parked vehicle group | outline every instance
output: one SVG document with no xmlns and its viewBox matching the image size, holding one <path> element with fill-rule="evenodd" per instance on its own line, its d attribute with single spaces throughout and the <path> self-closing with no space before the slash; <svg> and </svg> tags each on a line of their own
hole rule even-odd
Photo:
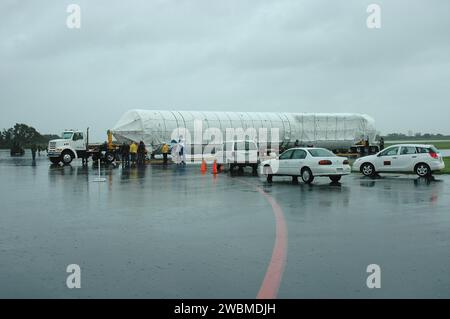
<svg viewBox="0 0 450 319">
<path fill-rule="evenodd" d="M 395 173 L 416 174 L 420 177 L 425 178 L 431 178 L 433 173 L 445 169 L 445 164 L 443 158 L 440 153 L 433 145 L 415 144 L 400 144 L 390 146 L 373 155 L 364 156 L 357 158 L 351 168 L 348 158 L 344 157 L 339 157 L 330 151 L 322 148 L 293 148 L 286 151 L 274 159 L 267 160 L 262 162 L 259 169 L 260 173 L 266 177 L 268 182 L 271 184 L 274 176 L 291 176 L 294 182 L 298 182 L 298 176 L 307 184 L 312 183 L 315 177 L 325 176 L 330 178 L 332 182 L 338 182 L 342 176 L 350 174 L 351 171 L 359 172 L 368 177 L 378 177 L 380 173 Z"/>
<path fill-rule="evenodd" d="M 299 176 L 304 183 L 310 184 L 318 177 L 327 177 L 333 182 L 338 182 L 343 176 L 348 175 L 352 172 L 359 172 L 368 177 L 376 177 L 383 173 L 414 173 L 421 177 L 430 178 L 434 172 L 444 169 L 445 165 L 443 158 L 439 152 L 433 145 L 417 144 L 403 144 L 393 145 L 383 149 L 384 141 L 380 151 L 372 155 L 362 156 L 356 159 L 351 166 L 348 157 L 338 156 L 328 149 L 316 147 L 294 147 L 286 150 L 277 156 L 268 149 L 261 150 L 256 142 L 251 140 L 232 140 L 215 146 L 213 152 L 216 163 L 225 171 L 233 172 L 237 168 L 241 173 L 245 167 L 251 167 L 255 175 L 259 173 L 266 178 L 269 183 L 273 182 L 274 177 L 283 176 L 290 176 L 293 182 L 297 184 Z M 135 165 L 145 165 L 147 151 L 144 142 L 116 145 L 112 141 L 112 134 L 108 132 L 108 141 L 103 144 L 89 144 L 89 134 L 78 131 L 69 130 L 64 132 L 61 139 L 49 142 L 48 156 L 52 163 L 70 164 L 74 158 L 82 158 L 85 165 L 90 156 L 94 162 L 101 160 L 107 163 L 111 163 L 119 159 L 124 167 Z M 180 137 L 180 141 L 172 141 L 171 146 L 164 144 L 160 148 L 163 155 L 163 163 L 167 166 L 169 152 L 173 162 L 179 165 L 186 165 L 186 152 L 184 142 Z"/>
</svg>

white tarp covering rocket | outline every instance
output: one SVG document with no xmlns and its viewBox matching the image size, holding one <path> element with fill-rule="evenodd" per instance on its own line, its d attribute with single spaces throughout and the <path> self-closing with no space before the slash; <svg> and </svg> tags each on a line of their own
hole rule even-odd
<svg viewBox="0 0 450 319">
<path fill-rule="evenodd" d="M 223 132 L 225 138 L 226 128 L 260 129 L 278 129 L 278 139 L 279 146 L 284 148 L 296 145 L 310 145 L 332 149 L 347 149 L 360 141 L 368 138 L 372 144 L 377 134 L 373 119 L 366 114 L 340 113 L 295 113 L 273 112 L 221 112 L 142 110 L 136 109 L 126 112 L 120 119 L 113 129 L 113 133 L 118 142 L 143 141 L 148 147 L 155 149 L 163 143 L 170 143 L 175 130 L 182 128 L 193 132 L 195 124 L 201 123 L 202 129 L 216 128 Z M 193 145 L 193 140 L 185 142 Z M 202 144 L 208 144 L 203 139 Z"/>
</svg>

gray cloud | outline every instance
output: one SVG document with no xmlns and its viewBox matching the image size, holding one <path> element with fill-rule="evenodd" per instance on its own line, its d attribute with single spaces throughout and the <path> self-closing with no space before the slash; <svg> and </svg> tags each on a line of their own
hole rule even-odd
<svg viewBox="0 0 450 319">
<path fill-rule="evenodd" d="M 378 1 L 382 8 L 382 28 L 377 30 L 366 29 L 367 7 L 372 1 L 227 0 L 117 1 L 10 1 L 0 2 L 0 127 L 9 127 L 15 122 L 28 122 L 44 132 L 58 132 L 68 127 L 92 127 L 95 137 L 101 140 L 105 130 L 112 127 L 120 116 L 129 108 L 156 108 L 167 109 L 320 112 L 361 112 L 373 116 L 381 132 L 402 131 L 441 132 L 450 133 L 447 123 L 450 116 L 448 83 L 450 79 L 450 21 L 447 16 L 450 6 L 449 1 Z M 66 29 L 66 5 L 77 2 L 82 7 L 82 27 L 79 31 Z"/>
</svg>

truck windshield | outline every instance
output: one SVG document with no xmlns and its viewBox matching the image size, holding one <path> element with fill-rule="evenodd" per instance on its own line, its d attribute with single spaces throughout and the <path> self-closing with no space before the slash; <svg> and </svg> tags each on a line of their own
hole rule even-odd
<svg viewBox="0 0 450 319">
<path fill-rule="evenodd" d="M 234 144 L 234 150 L 237 151 L 253 151 L 257 150 L 256 144 L 252 142 L 248 141 L 239 141 Z"/>
<path fill-rule="evenodd" d="M 65 132 L 62 134 L 62 138 L 64 139 L 68 139 L 66 140 L 72 139 L 73 133 L 71 132 Z"/>
</svg>

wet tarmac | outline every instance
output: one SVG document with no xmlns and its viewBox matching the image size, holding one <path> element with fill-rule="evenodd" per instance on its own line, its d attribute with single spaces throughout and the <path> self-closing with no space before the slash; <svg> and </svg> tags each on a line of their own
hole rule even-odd
<svg viewBox="0 0 450 319">
<path fill-rule="evenodd" d="M 28 155 L 21 158 L 11 158 L 3 150 L 0 154 L 0 298 L 255 298 L 261 289 L 272 289 L 279 298 L 450 298 L 450 176 L 437 176 L 435 181 L 428 182 L 412 176 L 390 175 L 374 181 L 355 174 L 343 178 L 340 184 L 330 184 L 327 178 L 317 178 L 313 185 L 294 185 L 286 178 L 275 179 L 271 186 L 260 177 L 201 174 L 198 166 L 178 167 L 149 166 L 142 169 L 102 168 L 105 183 L 94 183 L 98 171 L 91 166 L 82 169 L 80 162 L 64 167 L 54 167 L 41 155 L 34 165 Z M 66 284 L 66 266 L 77 263 L 81 268 L 81 289 L 67 289 Z M 378 264 L 381 268 L 381 289 L 369 289 L 366 284 L 368 264 Z M 279 272 L 280 284 L 264 280 L 270 271 Z M 287 259 L 282 265 L 274 257 L 285 255 Z"/>
</svg>

